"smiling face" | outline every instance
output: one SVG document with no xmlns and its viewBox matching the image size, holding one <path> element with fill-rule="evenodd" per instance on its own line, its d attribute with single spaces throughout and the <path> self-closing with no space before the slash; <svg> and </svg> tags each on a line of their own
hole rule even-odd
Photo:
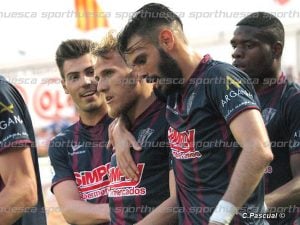
<svg viewBox="0 0 300 225">
<path fill-rule="evenodd" d="M 155 81 L 154 88 L 161 92 L 165 95 L 168 95 L 182 87 L 182 73 L 176 61 L 168 54 L 162 49 L 157 47 L 145 39 L 135 34 L 128 42 L 127 50 L 125 56 L 127 64 L 131 66 L 134 74 L 141 78 L 146 78 L 151 81 Z"/>
<path fill-rule="evenodd" d="M 258 28 L 246 26 L 239 26 L 235 31 L 232 39 L 231 44 L 234 50 L 232 55 L 233 59 L 233 65 L 237 67 L 245 72 L 252 78 L 257 78 L 261 81 L 262 79 L 275 76 L 273 69 L 274 55 L 273 50 L 270 44 L 264 42 L 259 39 L 259 35 L 260 29 Z"/>
<path fill-rule="evenodd" d="M 132 70 L 128 67 L 119 53 L 115 51 L 111 51 L 111 52 L 107 54 L 107 57 L 98 57 L 95 67 L 95 71 L 96 77 L 98 81 L 98 90 L 104 94 L 107 106 L 108 113 L 112 118 L 118 117 L 122 113 L 127 113 L 129 109 L 132 109 L 138 100 L 141 92 L 141 87 L 135 76 L 131 72 Z"/>
<path fill-rule="evenodd" d="M 66 94 L 70 94 L 72 98 L 78 109 L 79 113 L 91 113 L 99 110 L 104 105 L 103 96 L 97 90 L 97 81 L 95 80 L 94 71 L 95 58 L 90 54 L 86 54 L 76 59 L 69 59 L 65 61 L 63 67 L 64 79 L 62 80 L 62 84 Z"/>
</svg>

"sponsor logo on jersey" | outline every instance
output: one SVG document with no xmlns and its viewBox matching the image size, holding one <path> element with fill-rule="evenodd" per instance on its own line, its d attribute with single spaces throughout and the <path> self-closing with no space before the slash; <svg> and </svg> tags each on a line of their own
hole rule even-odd
<svg viewBox="0 0 300 225">
<path fill-rule="evenodd" d="M 107 195 L 107 188 L 109 184 L 108 173 L 110 167 L 110 163 L 108 163 L 104 165 L 101 165 L 91 171 L 88 171 L 74 172 L 75 177 L 79 192 L 82 199 L 85 200 L 97 198 Z"/>
<path fill-rule="evenodd" d="M 74 152 L 75 152 L 79 149 L 83 147 L 83 145 L 74 145 L 72 142 L 71 147 L 73 151 Z"/>
<path fill-rule="evenodd" d="M 294 138 L 300 138 L 300 130 L 299 130 L 294 133 Z"/>
<path fill-rule="evenodd" d="M 109 180 L 110 182 L 108 190 L 108 196 L 111 197 L 132 196 L 142 195 L 146 195 L 146 191 L 147 192 L 145 187 L 138 187 L 141 181 L 145 165 L 145 163 L 139 163 L 138 162 L 137 167 L 139 171 L 138 180 L 136 181 L 131 179 L 127 179 L 122 173 L 119 167 L 111 167 L 109 170 Z"/>
<path fill-rule="evenodd" d="M 240 96 L 246 96 L 250 98 L 254 97 L 253 96 L 252 94 L 243 89 L 240 88 L 236 90 L 237 91 L 231 90 L 227 95 L 226 94 L 222 100 L 221 98 L 221 102 L 222 106 L 223 107 L 229 102 L 233 99 Z"/>
<path fill-rule="evenodd" d="M 11 104 L 7 105 L 0 101 L 0 114 L 7 111 L 8 112 L 13 113 L 14 106 L 12 105 L 14 104 Z"/>
<path fill-rule="evenodd" d="M 14 115 L 13 117 L 9 117 L 5 120 L 0 121 L 0 130 L 5 130 L 11 126 L 14 125 L 14 126 L 19 124 L 23 124 L 23 121 L 19 115 Z"/>
<path fill-rule="evenodd" d="M 84 147 L 82 150 L 78 150 L 85 146 L 77 144 L 72 143 L 71 146 L 72 151 L 67 153 L 71 156 L 72 156 L 86 153 L 86 149 Z"/>
<path fill-rule="evenodd" d="M 262 111 L 262 115 L 265 125 L 269 125 L 267 124 L 272 120 L 275 115 L 277 111 L 276 109 L 272 108 L 266 108 Z"/>
<path fill-rule="evenodd" d="M 236 88 L 240 88 L 241 81 L 237 81 L 233 78 L 228 75 L 226 77 L 226 90 L 230 90 L 230 85 L 232 85 L 236 87 Z"/>
<path fill-rule="evenodd" d="M 172 148 L 172 153 L 175 158 L 180 159 L 200 158 L 202 156 L 200 152 L 195 150 L 195 129 L 187 130 L 188 131 L 179 132 L 173 128 L 169 126 L 168 133 L 168 138 L 170 146 L 171 150 Z"/>
</svg>

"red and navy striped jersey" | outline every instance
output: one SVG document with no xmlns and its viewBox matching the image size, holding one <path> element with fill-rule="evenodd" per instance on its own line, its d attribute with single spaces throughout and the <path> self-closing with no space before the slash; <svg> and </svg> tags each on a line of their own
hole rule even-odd
<svg viewBox="0 0 300 225">
<path fill-rule="evenodd" d="M 126 179 L 117 166 L 115 154 L 112 158 L 109 174 L 110 183 L 109 190 L 109 201 L 111 212 L 111 224 L 116 225 L 132 225 L 143 218 L 161 203 L 169 197 L 169 170 L 170 152 L 167 137 L 167 132 L 168 126 L 165 117 L 165 104 L 157 100 L 153 104 L 144 111 L 135 121 L 131 130 L 136 139 L 142 146 L 142 151 L 131 151 L 133 158 L 136 163 L 139 170 L 139 178 L 137 182 L 130 179 Z"/>
<path fill-rule="evenodd" d="M 230 122 L 240 113 L 245 110 L 254 109 L 259 109 L 258 104 L 258 100 L 253 87 L 247 75 L 231 65 L 212 60 L 207 54 L 202 60 L 182 90 L 168 96 L 166 117 L 170 125 L 168 133 L 169 141 L 173 156 L 173 167 L 176 179 L 177 189 L 178 204 L 180 208 L 179 217 L 179 224 L 186 225 L 198 224 L 203 225 L 208 224 L 209 219 L 215 207 L 224 194 L 227 188 L 236 163 L 238 159 L 241 149 L 234 139 L 229 127 Z M 257 188 L 243 207 L 241 211 L 254 212 L 263 212 L 264 192 L 263 182 L 261 181 Z M 235 216 L 231 224 L 264 224 L 263 219 L 246 218 L 242 218 L 242 216 Z"/>
<path fill-rule="evenodd" d="M 97 125 L 93 126 L 86 126 L 80 121 L 67 128 L 60 133 L 50 142 L 49 151 L 50 160 L 54 170 L 54 178 L 53 176 L 51 191 L 53 187 L 64 180 L 73 180 L 76 182 L 81 199 L 93 203 L 108 203 L 107 192 L 107 187 L 109 182 L 108 177 L 108 172 L 111 160 L 112 152 L 106 148 L 108 137 L 108 127 L 112 119 L 105 115 Z"/>
<path fill-rule="evenodd" d="M 266 193 L 270 193 L 281 186 L 287 183 L 293 178 L 290 166 L 290 156 L 293 154 L 300 154 L 300 87 L 298 84 L 287 81 L 283 73 L 279 80 L 272 86 L 259 91 L 258 94 L 261 104 L 263 118 L 268 131 L 271 142 L 272 151 L 274 155 L 274 159 L 265 172 L 265 189 Z M 297 214 L 297 209 L 293 206 L 290 208 L 286 207 L 285 217 L 286 218 L 281 218 L 269 220 L 269 224 L 292 224 Z M 297 216 L 300 223 L 300 215 Z M 298 208 L 300 214 L 300 207 L 299 209 Z"/>
<path fill-rule="evenodd" d="M 22 217 L 16 222 L 12 225 L 46 225 L 46 220 L 44 204 L 39 171 L 37 152 L 35 141 L 34 132 L 31 119 L 26 105 L 22 97 L 14 86 L 13 86 L 8 82 L 0 75 L 0 144 L 0 156 L 1 158 L 1 153 L 12 147 L 24 147 L 30 146 L 32 158 L 36 175 L 37 182 L 38 198 L 38 202 L 36 206 L 24 213 Z M 0 193 L 4 186 L 3 182 L 0 175 Z M 19 187 L 20 189 L 23 187 Z"/>
</svg>

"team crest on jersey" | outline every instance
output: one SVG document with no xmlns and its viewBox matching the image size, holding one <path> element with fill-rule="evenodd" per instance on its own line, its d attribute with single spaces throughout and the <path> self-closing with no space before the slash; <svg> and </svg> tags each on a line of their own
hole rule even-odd
<svg viewBox="0 0 300 225">
<path fill-rule="evenodd" d="M 272 108 L 266 108 L 262 111 L 262 115 L 265 125 L 269 125 L 267 124 L 272 120 L 275 115 L 277 111 L 276 109 Z"/>
<path fill-rule="evenodd" d="M 119 167 L 111 167 L 109 170 L 109 179 L 110 183 L 108 189 L 108 196 L 111 197 L 133 196 L 142 195 L 146 195 L 146 191 L 147 192 L 145 187 L 139 187 L 143 173 L 145 165 L 145 163 L 138 163 L 137 165 L 138 171 L 139 169 L 138 180 L 136 181 L 131 179 L 127 179 L 122 173 Z"/>
<path fill-rule="evenodd" d="M 191 129 L 186 131 L 180 132 L 171 127 L 169 127 L 168 134 L 168 138 L 170 146 L 171 150 L 172 148 L 172 153 L 175 158 L 180 159 L 200 158 L 202 156 L 200 152 L 195 150 L 195 129 Z"/>
<path fill-rule="evenodd" d="M 151 135 L 154 133 L 154 129 L 148 128 L 140 130 L 140 131 L 138 135 L 137 141 L 140 145 L 144 146 L 143 145 L 147 143 Z"/>
<path fill-rule="evenodd" d="M 98 167 L 93 169 L 92 171 L 88 171 L 74 172 L 75 177 L 78 188 L 81 198 L 81 199 L 86 200 L 97 198 L 108 195 L 107 194 L 107 188 L 109 184 L 108 173 L 110 167 L 110 163 L 106 163 L 108 164 L 98 166 Z"/>
</svg>

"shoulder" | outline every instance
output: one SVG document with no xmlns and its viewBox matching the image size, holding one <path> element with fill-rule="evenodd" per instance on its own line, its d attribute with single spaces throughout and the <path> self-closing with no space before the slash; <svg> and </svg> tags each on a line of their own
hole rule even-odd
<svg viewBox="0 0 300 225">
<path fill-rule="evenodd" d="M 297 107 L 297 110 L 299 106 L 300 108 L 300 85 L 294 82 L 287 82 L 286 86 L 282 94 L 281 102 L 284 107 L 284 108 L 289 107 L 289 106 L 293 108 Z"/>
<path fill-rule="evenodd" d="M 4 94 L 8 92 L 6 91 L 12 90 L 16 90 L 16 89 L 11 83 L 6 80 L 6 78 L 1 75 L 0 76 L 0 86 L 1 86 L 0 90 L 0 94 Z"/>
<path fill-rule="evenodd" d="M 208 78 L 209 77 L 217 77 L 226 79 L 228 76 L 235 77 L 239 77 L 242 79 L 249 79 L 248 75 L 242 71 L 230 64 L 224 62 L 213 60 L 211 60 L 206 69 Z"/>
<path fill-rule="evenodd" d="M 65 151 L 66 148 L 70 147 L 74 137 L 74 133 L 76 125 L 78 122 L 64 129 L 54 137 L 51 140 L 49 144 L 49 156 L 50 154 L 50 157 L 53 152 L 57 152 L 57 149 L 61 149 Z"/>
</svg>

